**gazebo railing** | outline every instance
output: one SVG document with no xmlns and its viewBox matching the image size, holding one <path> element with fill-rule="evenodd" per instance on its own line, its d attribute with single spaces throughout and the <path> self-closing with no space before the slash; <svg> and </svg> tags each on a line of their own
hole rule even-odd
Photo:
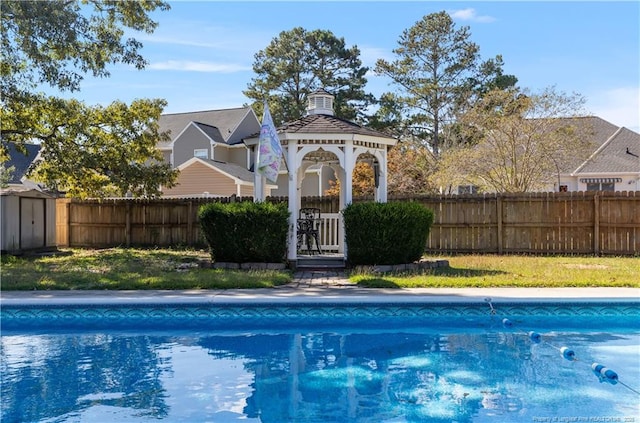
<svg viewBox="0 0 640 423">
<path fill-rule="evenodd" d="M 341 228 L 340 222 L 342 217 L 340 213 L 321 213 L 320 234 L 320 241 L 322 252 L 339 252 L 341 248 L 340 241 L 339 243 Z"/>
</svg>

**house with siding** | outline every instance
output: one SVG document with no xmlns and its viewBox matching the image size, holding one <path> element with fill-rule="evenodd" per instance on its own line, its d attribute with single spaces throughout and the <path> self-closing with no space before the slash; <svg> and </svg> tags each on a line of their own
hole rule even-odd
<svg viewBox="0 0 640 423">
<path fill-rule="evenodd" d="M 242 141 L 245 137 L 260 131 L 260 123 L 251 107 L 236 108 L 161 115 L 159 120 L 160 132 L 168 132 L 169 140 L 159 143 L 158 147 L 162 152 L 165 160 L 180 171 L 176 187 L 163 189 L 163 196 L 169 197 L 184 196 L 253 196 L 253 185 L 252 158 L 249 151 Z"/>
<path fill-rule="evenodd" d="M 236 196 L 253 196 L 254 192 L 253 154 L 243 141 L 260 133 L 261 124 L 251 107 L 236 108 L 161 115 L 159 120 L 160 132 L 168 132 L 169 140 L 158 143 L 158 148 L 162 151 L 164 160 L 180 171 L 175 187 L 162 189 L 163 197 Z M 329 181 L 336 178 L 330 167 L 319 164 L 310 167 L 305 173 L 302 189 L 302 196 L 321 196 L 324 191 L 330 188 Z M 286 172 L 283 167 L 278 184 L 266 184 L 266 195 L 287 196 Z"/>
</svg>

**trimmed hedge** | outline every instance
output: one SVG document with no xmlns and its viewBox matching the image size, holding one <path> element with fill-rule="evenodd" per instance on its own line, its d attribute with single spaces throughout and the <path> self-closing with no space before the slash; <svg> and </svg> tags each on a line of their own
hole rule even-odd
<svg viewBox="0 0 640 423">
<path fill-rule="evenodd" d="M 289 212 L 286 203 L 275 204 L 271 203 L 239 202 L 235 203 L 208 203 L 199 208 L 199 218 L 204 236 L 209 246 L 211 255 L 213 261 L 242 263 L 253 262 L 269 262 L 273 263 L 284 262 L 286 257 Z"/>
<path fill-rule="evenodd" d="M 351 204 L 342 211 L 344 219 L 345 231 L 345 238 L 348 249 L 348 260 L 350 265 L 392 265 L 415 262 L 421 258 L 424 253 L 429 232 L 434 219 L 433 211 L 416 202 L 395 202 L 387 203 L 368 202 Z"/>
</svg>

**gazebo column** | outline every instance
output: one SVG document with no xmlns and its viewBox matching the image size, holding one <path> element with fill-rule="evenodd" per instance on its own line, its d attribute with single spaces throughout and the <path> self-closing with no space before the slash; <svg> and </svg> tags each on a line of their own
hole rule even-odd
<svg viewBox="0 0 640 423">
<path fill-rule="evenodd" d="M 352 184 L 353 176 L 353 172 L 355 165 L 354 148 L 352 139 L 345 142 L 344 153 L 344 168 L 345 166 L 343 183 L 340 187 L 344 187 L 344 197 L 341 196 L 341 209 L 344 209 L 348 205 L 352 203 L 353 193 Z M 345 240 L 344 242 L 342 251 L 346 260 L 348 256 L 348 246 Z M 345 235 L 344 226 L 344 220 L 341 223 L 342 229 L 338 232 Z"/>
<path fill-rule="evenodd" d="M 378 158 L 377 162 L 378 170 L 378 186 L 376 189 L 376 199 L 378 202 L 387 203 L 387 156 L 386 151 L 381 151 L 381 158 Z"/>
<path fill-rule="evenodd" d="M 344 253 L 344 222 L 342 217 L 340 213 L 338 227 L 338 231 L 337 235 L 338 243 L 338 253 Z M 341 166 L 337 165 L 330 165 L 334 172 L 336 177 L 340 182 L 340 186 L 344 186 L 346 183 L 346 174 L 344 170 Z M 346 206 L 345 196 L 345 192 L 342 188 L 339 192 L 339 210 L 342 211 Z"/>
<path fill-rule="evenodd" d="M 347 140 L 345 143 L 344 153 L 345 157 L 344 163 L 345 173 L 345 178 L 342 185 L 340 186 L 344 188 L 345 198 L 345 206 L 352 202 L 353 190 L 352 186 L 353 172 L 355 165 L 353 142 L 352 140 Z"/>
<path fill-rule="evenodd" d="M 295 264 L 297 261 L 297 228 L 296 224 L 299 200 L 298 189 L 298 174 L 300 167 L 297 161 L 297 140 L 289 140 L 287 150 L 287 160 L 289 169 L 288 176 L 288 208 L 290 216 L 289 217 L 289 236 L 287 257 L 290 263 Z"/>
</svg>

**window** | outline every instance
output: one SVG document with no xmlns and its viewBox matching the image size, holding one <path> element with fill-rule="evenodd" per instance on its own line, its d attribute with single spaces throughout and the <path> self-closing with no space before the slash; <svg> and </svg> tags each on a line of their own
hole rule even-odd
<svg viewBox="0 0 640 423">
<path fill-rule="evenodd" d="M 458 194 L 477 194 L 477 186 L 473 185 L 459 185 L 458 188 Z"/>
<path fill-rule="evenodd" d="M 587 183 L 587 191 L 615 191 L 615 183 L 611 182 L 608 182 L 604 183 Z"/>
<path fill-rule="evenodd" d="M 579 182 L 585 183 L 588 191 L 615 191 L 615 184 L 623 182 L 621 178 L 583 178 Z"/>
<path fill-rule="evenodd" d="M 194 149 L 194 157 L 195 157 L 203 159 L 208 159 L 208 150 L 206 149 Z"/>
</svg>

